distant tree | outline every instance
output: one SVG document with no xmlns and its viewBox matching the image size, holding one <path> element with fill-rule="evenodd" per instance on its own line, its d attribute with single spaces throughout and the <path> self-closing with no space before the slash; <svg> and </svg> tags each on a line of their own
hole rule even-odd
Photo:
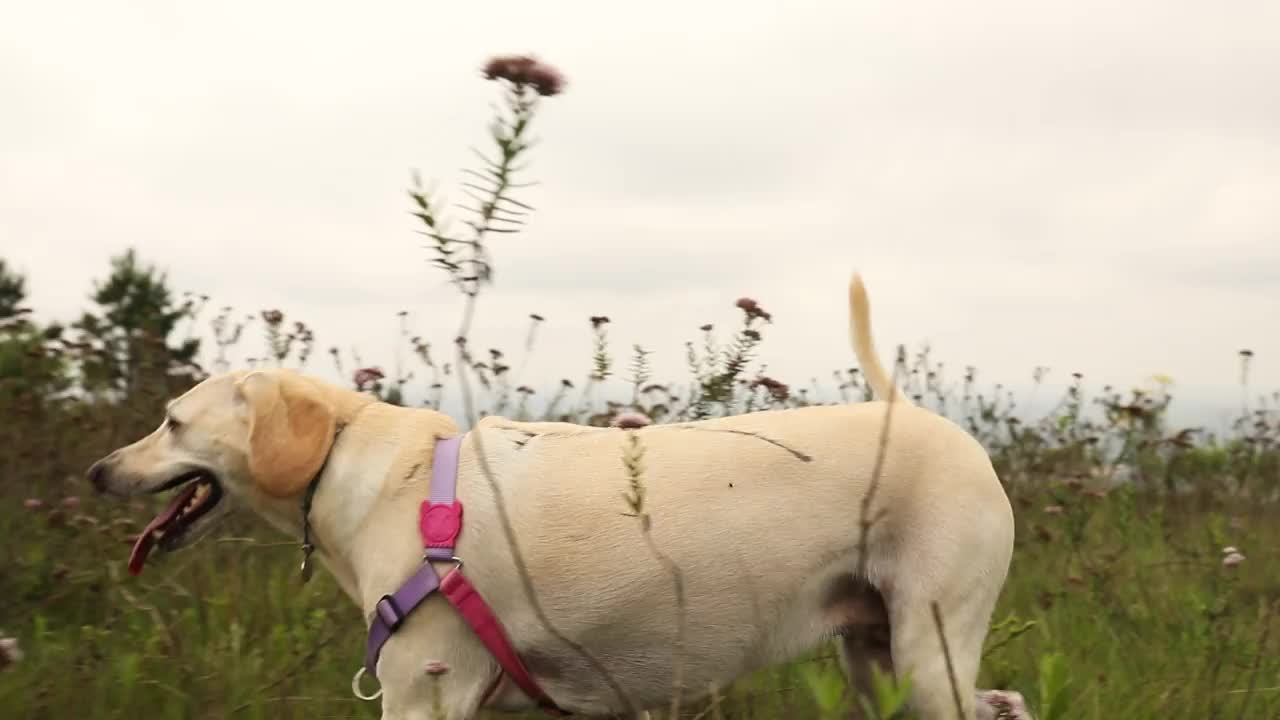
<svg viewBox="0 0 1280 720">
<path fill-rule="evenodd" d="M 171 346 L 170 338 L 181 321 L 191 316 L 194 307 L 190 300 L 176 301 L 168 285 L 167 275 L 152 266 L 142 264 L 133 248 L 111 259 L 111 272 L 104 282 L 96 283 L 90 298 L 96 307 L 85 313 L 75 325 L 85 346 L 81 364 L 81 381 L 88 392 L 118 397 L 130 397 L 146 388 L 166 395 L 190 380 L 200 340 L 190 337 Z"/>
<path fill-rule="evenodd" d="M 26 297 L 26 278 L 16 271 L 9 268 L 4 260 L 0 258 L 0 322 L 18 315 L 23 301 Z"/>
<path fill-rule="evenodd" d="M 58 392 L 67 388 L 70 383 L 69 369 L 60 339 L 62 328 L 56 324 L 41 329 L 30 318 L 30 310 L 23 305 L 27 297 L 26 277 L 10 267 L 0 258 L 0 413 L 12 413 L 19 407 L 36 407 Z"/>
</svg>

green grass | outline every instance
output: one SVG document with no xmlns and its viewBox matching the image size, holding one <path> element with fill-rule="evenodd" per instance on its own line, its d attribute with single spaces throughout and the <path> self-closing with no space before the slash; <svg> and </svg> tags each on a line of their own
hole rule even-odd
<svg viewBox="0 0 1280 720">
<path fill-rule="evenodd" d="M 12 483 L 0 504 L 0 531 L 11 559 L 0 578 L 4 632 L 17 637 L 27 657 L 0 674 L 0 702 L 8 717 L 161 718 L 257 718 L 378 717 L 377 705 L 351 698 L 348 683 L 362 656 L 364 634 L 360 615 L 323 571 L 302 587 L 296 569 L 299 549 L 240 517 L 217 536 L 132 578 L 124 570 L 128 535 L 145 522 L 150 509 L 83 495 L 77 508 L 63 507 L 60 500 L 85 488 L 73 480 L 28 485 L 46 506 L 28 510 Z M 1280 527 L 1273 507 L 1195 494 L 1173 497 L 1121 489 L 1100 497 L 1061 483 L 1030 482 L 1013 490 L 1018 519 L 1018 546 L 994 622 L 1024 629 L 1010 640 L 1002 628 L 990 637 L 981 686 L 1017 689 L 1043 709 L 1045 664 L 1059 657 L 1066 685 L 1045 718 L 1274 718 L 1280 711 L 1280 645 L 1271 608 L 1280 592 Z M 829 649 L 819 648 L 814 659 L 756 674 L 727 691 L 720 711 L 725 718 L 814 717 L 817 713 L 804 665 L 834 673 Z M 1247 559 L 1236 567 L 1223 566 L 1223 546 L 1237 546 Z"/>
</svg>

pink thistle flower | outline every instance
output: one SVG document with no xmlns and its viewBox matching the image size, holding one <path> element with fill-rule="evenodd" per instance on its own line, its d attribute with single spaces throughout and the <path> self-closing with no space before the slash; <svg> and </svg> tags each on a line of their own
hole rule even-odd
<svg viewBox="0 0 1280 720">
<path fill-rule="evenodd" d="M 530 86 L 541 96 L 553 96 L 562 92 L 565 84 L 565 79 L 559 71 L 529 55 L 494 56 L 482 67 L 482 72 L 486 79 L 494 80 L 503 79 L 517 86 Z"/>
<path fill-rule="evenodd" d="M 358 391 L 363 391 L 369 386 L 374 384 L 385 377 L 384 373 L 378 368 L 374 367 L 362 368 L 355 371 L 353 380 Z"/>
<path fill-rule="evenodd" d="M 652 424 L 652 420 L 643 413 L 635 412 L 622 413 L 614 417 L 611 423 L 613 427 L 624 429 L 637 429 L 645 427 Z"/>
</svg>

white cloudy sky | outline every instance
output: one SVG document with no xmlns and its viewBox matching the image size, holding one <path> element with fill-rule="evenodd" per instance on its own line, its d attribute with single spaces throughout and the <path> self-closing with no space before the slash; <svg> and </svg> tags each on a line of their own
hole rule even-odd
<svg viewBox="0 0 1280 720">
<path fill-rule="evenodd" d="M 1124 385 L 1166 372 L 1188 398 L 1238 402 L 1238 348 L 1252 348 L 1257 389 L 1280 388 L 1280 19 L 1280 4 L 1267 0 L 1207 3 L 1178 0 L 1013 2 L 506 2 L 7 2 L 0 19 L 0 254 L 29 274 L 34 304 L 47 318 L 72 316 L 113 254 L 131 245 L 168 270 L 174 283 L 249 312 L 274 306 L 313 325 L 321 345 L 358 346 L 369 363 L 391 364 L 397 310 L 411 310 L 413 329 L 444 344 L 456 326 L 459 304 L 413 233 L 404 192 L 411 167 L 454 188 L 483 130 L 496 89 L 476 71 L 490 53 L 532 51 L 563 70 L 571 84 L 540 116 L 532 176 L 543 183 L 523 197 L 540 209 L 527 233 L 495 242 L 499 282 L 482 302 L 476 343 L 517 349 L 531 310 L 547 316 L 539 353 L 522 382 L 582 377 L 588 368 L 587 315 L 609 314 L 618 350 L 642 342 L 669 376 L 683 371 L 683 344 L 702 322 L 732 323 L 734 298 L 750 294 L 776 315 L 763 355 L 773 373 L 798 383 L 852 363 L 845 335 L 845 283 L 855 267 L 867 276 L 881 349 L 929 340 L 949 366 L 977 365 L 989 381 L 1023 384 L 1036 364 Z"/>
</svg>

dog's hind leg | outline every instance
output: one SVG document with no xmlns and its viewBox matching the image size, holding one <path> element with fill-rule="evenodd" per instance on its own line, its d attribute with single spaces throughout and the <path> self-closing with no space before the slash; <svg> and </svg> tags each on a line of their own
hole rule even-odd
<svg viewBox="0 0 1280 720">
<path fill-rule="evenodd" d="M 839 577 L 828 586 L 824 606 L 824 611 L 827 621 L 837 627 L 837 647 L 840 664 L 848 681 L 854 707 L 853 718 L 862 718 L 860 697 L 874 698 L 874 678 L 876 669 L 886 676 L 893 676 L 889 616 L 882 597 L 878 591 L 865 581 L 858 580 L 851 574 Z"/>
<path fill-rule="evenodd" d="M 958 715 L 963 720 L 975 720 L 976 684 L 985 638 L 1004 577 L 1004 568 L 997 552 L 962 558 L 948 557 L 945 564 L 926 563 L 936 568 L 949 568 L 945 583 L 929 582 L 927 574 L 910 577 L 886 594 L 891 627 L 891 643 L 894 668 L 899 677 L 908 676 L 911 682 L 911 708 L 923 720 L 954 720 Z"/>
<path fill-rule="evenodd" d="M 874 673 L 877 668 L 883 676 L 892 677 L 894 670 L 887 626 L 883 630 L 849 631 L 840 635 L 837 644 L 838 654 L 841 666 L 848 680 L 854 707 L 852 718 L 862 718 L 861 698 L 874 699 Z"/>
</svg>

